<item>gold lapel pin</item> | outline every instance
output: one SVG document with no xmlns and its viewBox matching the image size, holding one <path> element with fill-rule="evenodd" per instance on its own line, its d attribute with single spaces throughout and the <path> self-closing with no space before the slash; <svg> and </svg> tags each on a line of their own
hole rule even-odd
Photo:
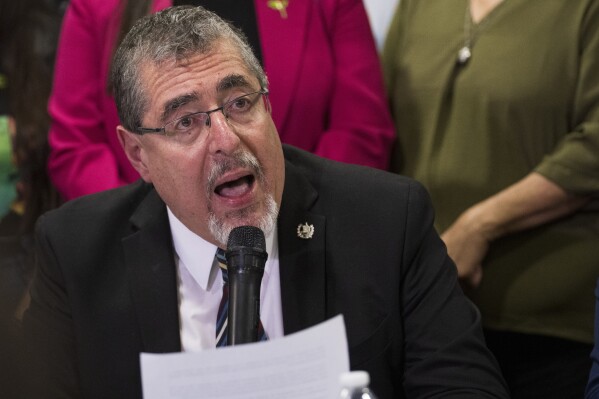
<svg viewBox="0 0 599 399">
<path fill-rule="evenodd" d="M 274 10 L 279 11 L 281 18 L 285 19 L 288 17 L 287 10 L 286 10 L 288 6 L 289 1 L 287 0 L 269 0 L 267 4 L 269 8 L 270 8 Z"/>
<path fill-rule="evenodd" d="M 310 239 L 313 237 L 314 231 L 314 225 L 306 223 L 302 224 L 299 224 L 297 228 L 297 235 L 299 238 L 306 239 Z"/>
</svg>

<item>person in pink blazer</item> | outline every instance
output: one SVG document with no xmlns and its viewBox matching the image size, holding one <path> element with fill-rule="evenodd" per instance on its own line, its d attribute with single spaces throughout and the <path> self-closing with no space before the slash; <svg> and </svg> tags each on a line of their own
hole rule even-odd
<svg viewBox="0 0 599 399">
<path fill-rule="evenodd" d="M 361 0 L 292 0 L 286 1 L 254 0 L 258 31 L 262 49 L 264 66 L 268 76 L 273 118 L 283 142 L 334 160 L 387 169 L 392 145 L 395 139 L 394 127 L 385 98 L 379 61 L 365 10 Z M 65 16 L 57 55 L 53 90 L 49 103 L 49 110 L 52 120 L 49 138 L 51 149 L 48 166 L 51 179 L 66 200 L 130 183 L 139 177 L 127 159 L 117 139 L 116 127 L 119 123 L 115 103 L 107 89 L 107 75 L 119 27 L 119 0 L 72 0 Z M 171 0 L 153 0 L 152 12 L 172 6 Z"/>
</svg>

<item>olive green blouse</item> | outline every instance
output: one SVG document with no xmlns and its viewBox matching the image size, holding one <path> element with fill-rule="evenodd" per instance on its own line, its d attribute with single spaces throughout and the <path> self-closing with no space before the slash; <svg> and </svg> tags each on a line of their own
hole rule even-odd
<svg viewBox="0 0 599 399">
<path fill-rule="evenodd" d="M 475 27 L 465 17 L 467 0 L 401 0 L 389 33 L 383 56 L 386 82 L 397 127 L 398 143 L 394 157 L 394 171 L 414 177 L 429 188 L 437 214 L 437 228 L 441 233 L 466 209 L 536 171 L 568 191 L 597 197 L 599 190 L 599 0 L 505 0 Z M 482 285 L 471 296 L 480 309 L 485 327 L 521 332 L 550 335 L 585 342 L 593 341 L 594 288 L 599 274 L 599 199 L 575 214 L 540 227 L 496 240 L 485 260 Z M 458 52 L 464 45 L 469 31 L 473 42 L 470 59 L 464 64 L 457 63 Z"/>
</svg>

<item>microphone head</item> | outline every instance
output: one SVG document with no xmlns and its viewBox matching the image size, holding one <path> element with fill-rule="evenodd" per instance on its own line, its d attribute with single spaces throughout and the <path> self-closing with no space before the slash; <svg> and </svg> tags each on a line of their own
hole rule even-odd
<svg viewBox="0 0 599 399">
<path fill-rule="evenodd" d="M 262 251 L 266 251 L 266 245 L 264 233 L 261 229 L 254 226 L 237 226 L 229 234 L 227 246 L 228 250 L 237 247 L 248 247 Z"/>
</svg>

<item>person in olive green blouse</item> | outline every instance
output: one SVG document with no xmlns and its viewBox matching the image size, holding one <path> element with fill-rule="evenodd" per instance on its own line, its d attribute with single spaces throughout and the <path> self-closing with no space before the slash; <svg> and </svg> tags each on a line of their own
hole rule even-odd
<svg viewBox="0 0 599 399">
<path fill-rule="evenodd" d="M 599 0 L 401 0 L 382 53 L 386 81 L 399 140 L 394 153 L 393 170 L 419 179 L 430 191 L 437 214 L 437 226 L 455 262 L 465 289 L 481 310 L 489 344 L 497 356 L 515 398 L 581 398 L 590 367 L 589 355 L 593 338 L 594 287 L 599 273 L 599 53 Z"/>
</svg>

